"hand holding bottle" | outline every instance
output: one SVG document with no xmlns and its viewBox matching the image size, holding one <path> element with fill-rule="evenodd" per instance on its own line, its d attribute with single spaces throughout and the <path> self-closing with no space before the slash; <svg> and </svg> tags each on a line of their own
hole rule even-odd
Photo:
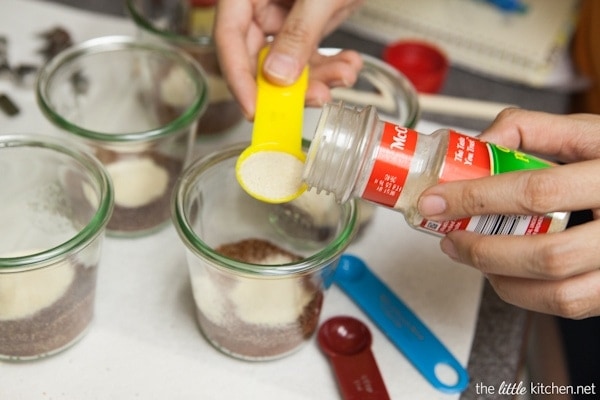
<svg viewBox="0 0 600 400">
<path fill-rule="evenodd" d="M 481 214 L 543 214 L 555 211 L 573 211 L 592 209 L 593 221 L 553 234 L 526 236 L 487 236 L 465 231 L 451 232 L 441 240 L 441 249 L 453 259 L 481 270 L 487 277 L 500 297 L 510 303 L 532 310 L 577 319 L 600 315 L 600 214 L 600 116 L 588 114 L 561 116 L 517 109 L 507 109 L 501 113 L 492 125 L 481 135 L 480 139 L 547 157 L 566 164 L 552 168 L 513 172 L 472 180 L 454 181 L 433 186 L 423 192 L 418 203 L 418 211 L 427 219 L 440 221 Z"/>
</svg>

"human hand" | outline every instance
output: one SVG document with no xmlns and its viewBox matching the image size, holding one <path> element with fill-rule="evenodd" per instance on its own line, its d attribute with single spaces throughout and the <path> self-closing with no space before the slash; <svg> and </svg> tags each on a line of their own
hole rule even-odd
<svg viewBox="0 0 600 400">
<path fill-rule="evenodd" d="M 329 87 L 353 85 L 362 66 L 361 56 L 356 51 L 346 50 L 336 55 L 326 57 L 318 54 L 317 50 L 321 38 L 330 33 L 360 5 L 362 0 L 218 0 L 214 36 L 222 72 L 234 96 L 239 103 L 246 118 L 252 121 L 255 111 L 256 87 L 256 64 L 258 51 L 266 45 L 268 36 L 274 36 L 270 51 L 264 62 L 264 76 L 273 83 L 281 85 L 290 85 L 296 80 L 307 63 L 311 64 L 310 77 L 306 97 L 306 104 L 310 106 L 319 106 L 331 99 Z"/>
<path fill-rule="evenodd" d="M 481 135 L 481 139 L 530 153 L 543 155 L 567 164 L 545 169 L 507 173 L 479 179 L 443 183 L 424 190 L 419 201 L 419 211 L 425 218 L 440 221 L 475 215 L 504 214 L 538 215 L 556 211 L 592 210 L 594 220 L 561 232 L 527 236 L 487 236 L 465 231 L 450 232 L 440 243 L 443 252 L 456 261 L 475 267 L 484 273 L 500 297 L 509 303 L 531 310 L 576 319 L 600 315 L 600 169 L 600 116 L 588 114 L 560 116 L 517 109 L 507 109 L 500 113 L 492 125 Z"/>
</svg>

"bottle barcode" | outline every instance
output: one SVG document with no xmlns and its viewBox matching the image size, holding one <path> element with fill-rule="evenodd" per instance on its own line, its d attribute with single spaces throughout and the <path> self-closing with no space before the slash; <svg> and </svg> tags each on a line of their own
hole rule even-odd
<svg viewBox="0 0 600 400">
<path fill-rule="evenodd" d="M 426 229 L 434 231 L 438 231 L 441 225 L 439 222 L 431 221 L 426 221 L 425 228 Z"/>
<path fill-rule="evenodd" d="M 514 234 L 522 221 L 527 218 L 526 216 L 512 215 L 489 215 L 485 216 L 481 216 L 475 227 L 473 228 L 473 232 L 489 235 L 509 235 Z"/>
</svg>

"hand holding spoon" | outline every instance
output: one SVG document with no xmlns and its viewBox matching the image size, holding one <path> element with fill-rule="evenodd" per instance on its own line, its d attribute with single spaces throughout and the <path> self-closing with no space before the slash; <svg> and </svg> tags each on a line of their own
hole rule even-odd
<svg viewBox="0 0 600 400">
<path fill-rule="evenodd" d="M 305 67 L 299 79 L 290 86 L 279 86 L 271 83 L 262 75 L 262 66 L 269 49 L 265 46 L 259 54 L 257 70 L 257 95 L 256 110 L 250 146 L 240 155 L 236 165 L 236 177 L 243 189 L 256 199 L 270 203 L 284 203 L 296 198 L 305 191 L 306 186 L 302 181 L 302 172 L 304 167 L 305 155 L 302 149 L 302 129 L 305 95 L 308 82 L 308 68 Z"/>
</svg>

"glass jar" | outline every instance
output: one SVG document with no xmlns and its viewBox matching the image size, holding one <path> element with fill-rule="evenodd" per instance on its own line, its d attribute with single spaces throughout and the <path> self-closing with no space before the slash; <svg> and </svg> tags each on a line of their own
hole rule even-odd
<svg viewBox="0 0 600 400">
<path fill-rule="evenodd" d="M 242 143 L 222 150 L 197 161 L 187 168 L 177 185 L 174 193 L 172 213 L 174 224 L 186 248 L 187 259 L 196 307 L 197 320 L 204 335 L 216 348 L 234 357 L 249 360 L 265 360 L 279 358 L 296 351 L 311 338 L 317 327 L 325 294 L 341 254 L 350 243 L 356 229 L 356 206 L 354 200 L 339 206 L 332 197 L 308 192 L 291 203 L 271 204 L 254 199 L 241 188 L 235 177 L 235 165 L 238 157 L 250 143 Z"/>
<path fill-rule="evenodd" d="M 37 100 L 45 116 L 68 137 L 84 144 L 105 166 L 112 178 L 115 192 L 115 208 L 107 229 L 110 235 L 133 237 L 151 233 L 167 225 L 169 221 L 169 206 L 171 192 L 177 178 L 192 155 L 196 122 L 206 107 L 208 90 L 204 73 L 194 60 L 178 49 L 141 42 L 136 39 L 119 36 L 107 36 L 87 41 L 61 52 L 41 69 L 37 85 Z"/>
<path fill-rule="evenodd" d="M 48 356 L 67 348 L 84 336 L 93 318 L 97 272 L 105 230 L 113 208 L 113 193 L 110 179 L 102 166 L 97 160 L 70 143 L 42 136 L 24 135 L 0 135 L 0 221 L 0 318 L 0 360 L 27 360 Z"/>
<path fill-rule="evenodd" d="M 206 72 L 209 88 L 209 99 L 207 111 L 202 116 L 197 127 L 197 135 L 222 133 L 235 126 L 243 117 L 241 109 L 229 90 L 221 72 L 212 35 L 216 0 L 164 0 L 159 2 L 152 0 L 127 0 L 126 4 L 129 15 L 138 28 L 138 35 L 143 40 L 166 43 L 184 50 L 200 63 Z"/>
</svg>

